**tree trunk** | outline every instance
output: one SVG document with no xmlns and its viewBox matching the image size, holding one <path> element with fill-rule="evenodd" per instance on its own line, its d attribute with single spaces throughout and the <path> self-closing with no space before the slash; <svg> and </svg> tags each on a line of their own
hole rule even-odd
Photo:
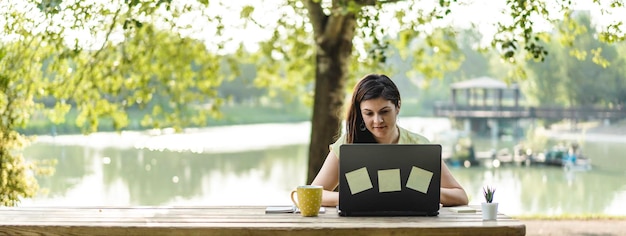
<svg viewBox="0 0 626 236">
<path fill-rule="evenodd" d="M 345 96 L 345 88 L 348 72 L 348 66 L 350 61 L 353 48 L 352 40 L 354 37 L 354 31 L 356 23 L 354 15 L 349 15 L 344 17 L 341 21 L 330 21 L 341 25 L 323 25 L 327 30 L 330 26 L 340 36 L 334 35 L 330 36 L 335 40 L 322 40 L 326 37 L 318 37 L 317 44 L 315 90 L 310 142 L 307 183 L 311 183 L 319 171 L 329 151 L 329 145 L 335 141 L 340 131 L 342 118 L 343 104 Z"/>
</svg>

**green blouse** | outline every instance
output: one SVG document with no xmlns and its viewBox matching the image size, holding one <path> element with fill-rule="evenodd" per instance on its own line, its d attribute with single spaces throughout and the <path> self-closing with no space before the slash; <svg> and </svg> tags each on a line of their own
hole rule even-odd
<svg viewBox="0 0 626 236">
<path fill-rule="evenodd" d="M 428 139 L 423 136 L 416 133 L 414 133 L 403 128 L 399 126 L 398 125 L 399 131 L 399 136 L 398 144 L 427 144 L 431 142 Z M 336 142 L 330 145 L 329 144 L 330 151 L 334 153 L 338 158 L 339 156 L 339 151 L 338 151 L 340 146 L 345 143 L 346 138 L 346 134 L 344 133 Z"/>
</svg>

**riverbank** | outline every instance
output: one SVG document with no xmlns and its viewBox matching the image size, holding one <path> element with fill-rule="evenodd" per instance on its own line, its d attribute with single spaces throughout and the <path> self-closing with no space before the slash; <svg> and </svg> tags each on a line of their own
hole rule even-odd
<svg viewBox="0 0 626 236">
<path fill-rule="evenodd" d="M 541 134 L 550 138 L 570 141 L 583 142 L 587 141 L 602 142 L 621 142 L 626 143 L 626 119 L 612 124 L 605 124 L 598 122 L 579 123 L 576 127 L 572 128 L 570 124 L 559 124 L 553 125 L 547 130 L 542 130 Z"/>
<path fill-rule="evenodd" d="M 53 143 L 60 145 L 75 145 L 86 146 L 98 149 L 103 149 L 108 147 L 145 149 L 152 150 L 166 150 L 178 152 L 211 153 L 224 153 L 266 149 L 270 147 L 301 144 L 307 144 L 310 139 L 311 124 L 308 120 L 304 122 L 264 123 L 254 124 L 247 124 L 185 129 L 183 133 L 175 133 L 173 129 L 156 129 L 141 131 L 99 132 L 87 135 L 79 134 L 53 136 L 49 135 L 36 136 L 36 142 Z M 437 133 L 450 128 L 450 123 L 448 119 L 444 118 L 414 117 L 401 117 L 398 122 L 402 127 L 421 133 L 431 139 Z"/>
</svg>

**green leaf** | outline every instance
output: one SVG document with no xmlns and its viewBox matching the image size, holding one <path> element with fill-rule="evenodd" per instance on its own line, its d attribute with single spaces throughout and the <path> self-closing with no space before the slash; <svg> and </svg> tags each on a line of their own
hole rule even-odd
<svg viewBox="0 0 626 236">
<path fill-rule="evenodd" d="M 254 11 L 255 8 L 252 6 L 248 5 L 243 7 L 240 13 L 240 17 L 243 19 L 249 19 Z"/>
</svg>

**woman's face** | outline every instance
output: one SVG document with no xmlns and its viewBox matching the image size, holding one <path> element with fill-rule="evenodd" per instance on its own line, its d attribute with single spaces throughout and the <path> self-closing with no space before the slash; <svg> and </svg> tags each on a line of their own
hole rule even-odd
<svg viewBox="0 0 626 236">
<path fill-rule="evenodd" d="M 360 107 L 362 116 L 367 129 L 373 134 L 377 141 L 390 142 L 394 141 L 396 137 L 393 137 L 397 130 L 396 125 L 396 118 L 400 110 L 389 100 L 379 97 L 380 98 L 366 100 L 361 102 Z"/>
</svg>

